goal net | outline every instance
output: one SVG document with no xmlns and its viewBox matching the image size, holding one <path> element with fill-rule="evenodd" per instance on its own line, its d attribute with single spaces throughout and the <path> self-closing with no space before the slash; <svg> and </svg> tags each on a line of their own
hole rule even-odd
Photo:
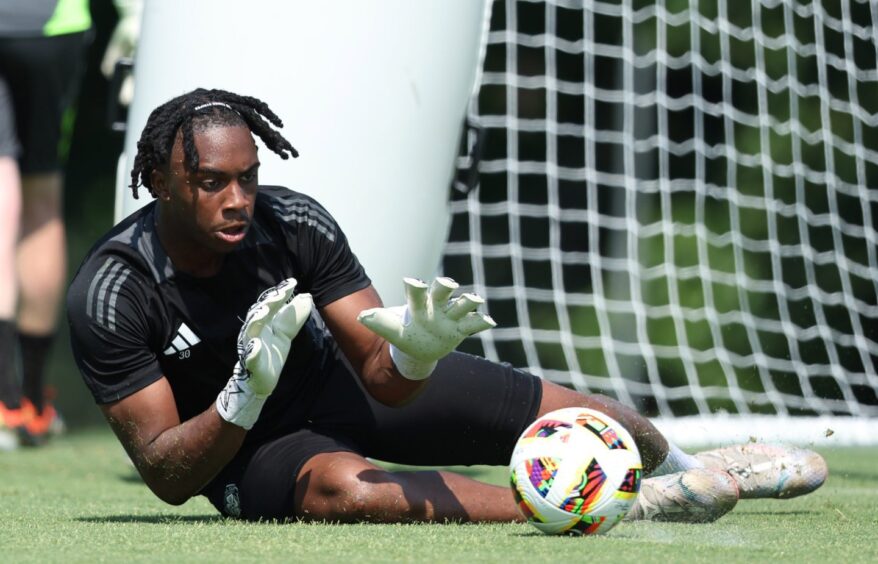
<svg viewBox="0 0 878 564">
<path fill-rule="evenodd" d="M 485 297 L 498 327 L 466 342 L 463 349 L 512 364 L 579 390 L 610 395 L 650 416 L 679 443 L 694 444 L 753 437 L 812 443 L 869 443 L 878 440 L 878 236 L 878 6 L 869 1 L 719 0 L 496 0 L 493 5 L 478 93 L 473 99 L 451 200 L 452 224 L 443 262 L 444 272 Z"/>
</svg>

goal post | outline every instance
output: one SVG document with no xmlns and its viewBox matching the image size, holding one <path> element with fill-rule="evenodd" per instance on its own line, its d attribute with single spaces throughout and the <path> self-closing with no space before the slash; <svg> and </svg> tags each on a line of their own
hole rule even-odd
<svg viewBox="0 0 878 564">
<path fill-rule="evenodd" d="M 451 229 L 443 260 L 445 273 L 485 296 L 499 327 L 468 341 L 464 347 L 583 391 L 608 394 L 648 414 L 681 445 L 754 438 L 816 444 L 857 444 L 878 442 L 878 233 L 878 7 L 869 1 L 721 0 L 495 0 L 478 92 L 471 104 L 466 139 L 451 204 Z"/>
</svg>

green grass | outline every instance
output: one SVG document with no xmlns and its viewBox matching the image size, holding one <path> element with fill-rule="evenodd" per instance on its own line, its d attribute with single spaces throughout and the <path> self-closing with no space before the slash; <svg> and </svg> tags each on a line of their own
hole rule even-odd
<svg viewBox="0 0 878 564">
<path fill-rule="evenodd" d="M 733 512 L 711 525 L 623 523 L 602 538 L 547 537 L 525 524 L 465 525 L 402 525 L 254 524 L 222 519 L 202 497 L 179 507 L 165 505 L 150 493 L 127 463 L 122 449 L 108 432 L 76 433 L 42 449 L 0 453 L 0 553 L 4 562 L 151 561 L 173 562 L 296 561 L 538 562 L 781 562 L 878 562 L 878 448 L 823 450 L 831 469 L 828 484 L 810 496 L 784 501 L 765 500 L 741 502 Z M 505 469 L 479 467 L 462 469 L 470 475 L 496 483 L 506 483 Z"/>
</svg>

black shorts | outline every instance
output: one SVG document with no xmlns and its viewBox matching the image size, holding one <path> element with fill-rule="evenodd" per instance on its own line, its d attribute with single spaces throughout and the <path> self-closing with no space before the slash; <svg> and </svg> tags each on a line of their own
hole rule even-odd
<svg viewBox="0 0 878 564">
<path fill-rule="evenodd" d="M 0 116 L 9 114 L 8 104 L 11 100 L 18 146 L 10 146 L 8 139 L 4 142 L 3 154 L 19 156 L 19 166 L 22 173 L 40 173 L 55 172 L 61 168 L 59 147 L 62 136 L 62 123 L 64 114 L 71 106 L 78 92 L 85 60 L 86 49 L 91 37 L 90 31 L 63 35 L 44 37 L 0 37 L 0 79 L 4 80 L 11 96 L 0 100 L 8 106 L 4 109 L 0 107 Z"/>
<path fill-rule="evenodd" d="M 484 464 L 489 465 L 507 465 L 518 436 L 536 417 L 542 396 L 540 378 L 514 368 L 462 353 L 453 353 L 441 361 L 421 395 L 404 407 L 390 408 L 375 402 L 362 389 L 358 379 L 343 363 L 338 363 L 307 419 L 307 425 L 263 444 L 243 449 L 202 492 L 221 513 L 250 520 L 294 518 L 294 496 L 296 480 L 303 465 L 317 454 L 332 452 L 352 452 L 370 458 L 407 465 L 436 466 Z"/>
</svg>

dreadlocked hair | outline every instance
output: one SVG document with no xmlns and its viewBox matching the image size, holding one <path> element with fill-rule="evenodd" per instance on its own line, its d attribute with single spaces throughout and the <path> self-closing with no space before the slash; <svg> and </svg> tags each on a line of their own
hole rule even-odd
<svg viewBox="0 0 878 564">
<path fill-rule="evenodd" d="M 151 177 L 153 171 L 167 166 L 178 131 L 182 132 L 182 143 L 184 154 L 184 165 L 187 170 L 196 170 L 199 165 L 199 156 L 195 146 L 193 134 L 193 121 L 197 131 L 204 126 L 222 125 L 229 126 L 245 125 L 262 140 L 269 149 L 284 159 L 298 156 L 298 152 L 281 134 L 272 127 L 283 128 L 283 122 L 269 107 L 266 103 L 254 97 L 240 95 L 223 90 L 199 88 L 175 98 L 159 106 L 151 112 L 137 145 L 137 151 L 131 173 L 131 187 L 134 197 L 138 199 L 138 187 L 142 185 L 155 197 Z"/>
</svg>

